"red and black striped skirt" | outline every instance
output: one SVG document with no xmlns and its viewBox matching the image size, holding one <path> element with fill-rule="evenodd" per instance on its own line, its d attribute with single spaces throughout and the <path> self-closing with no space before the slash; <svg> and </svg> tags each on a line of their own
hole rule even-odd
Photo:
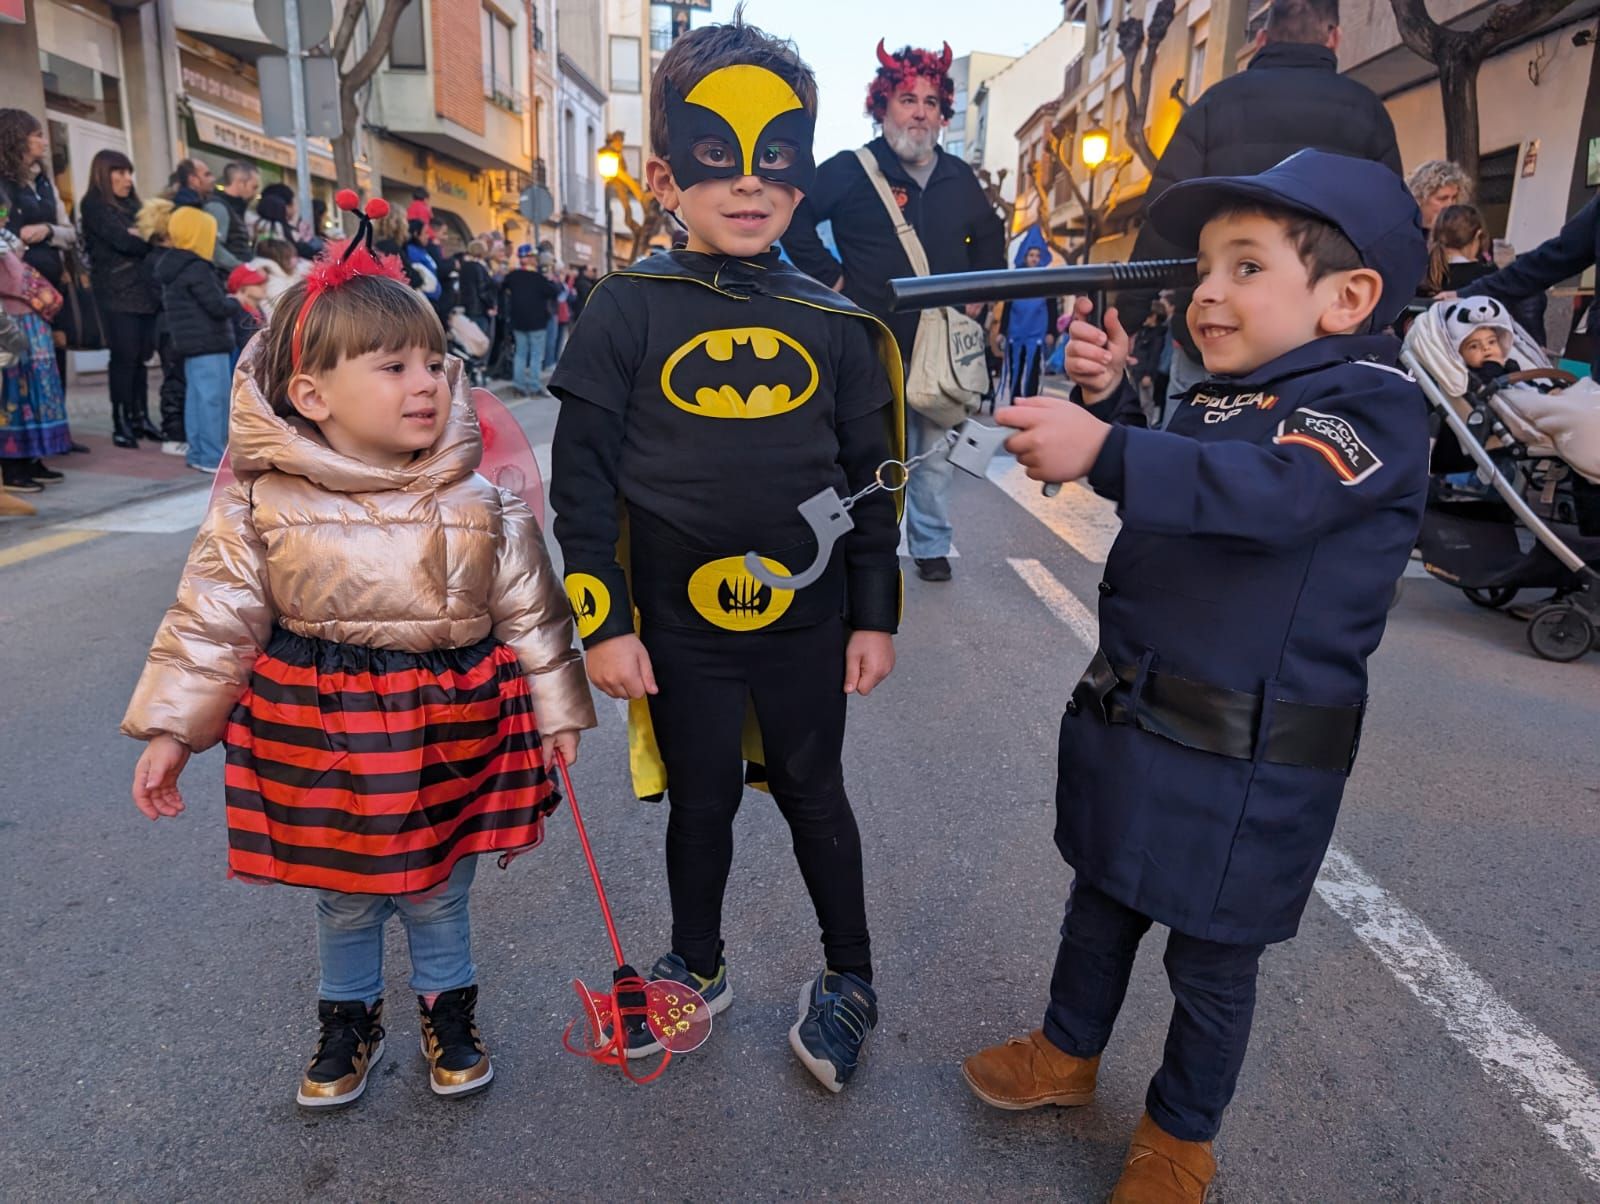
<svg viewBox="0 0 1600 1204">
<path fill-rule="evenodd" d="M 543 819 L 560 801 L 544 764 L 531 692 L 514 651 L 490 637 L 469 647 L 417 653 L 322 641 L 278 629 L 255 666 L 249 688 L 231 715 L 227 733 L 226 784 L 230 876 L 352 893 L 407 894 L 437 888 L 463 856 L 528 849 L 542 840 Z"/>
</svg>

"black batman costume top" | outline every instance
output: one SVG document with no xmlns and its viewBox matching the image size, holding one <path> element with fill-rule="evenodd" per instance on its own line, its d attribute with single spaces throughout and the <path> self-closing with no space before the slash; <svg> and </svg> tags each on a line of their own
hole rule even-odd
<svg viewBox="0 0 1600 1204">
<path fill-rule="evenodd" d="M 871 494 L 852 509 L 855 524 L 823 579 L 801 591 L 773 590 L 743 571 L 742 556 L 752 549 L 791 574 L 812 562 L 817 544 L 795 507 L 830 485 L 844 495 L 868 484 L 881 461 L 900 455 L 899 364 L 886 330 L 864 311 L 785 264 L 775 252 L 744 260 L 681 250 L 657 255 L 605 278 L 593 291 L 549 384 L 563 402 L 553 447 L 552 506 L 580 635 L 587 646 L 635 630 L 633 606 L 643 622 L 691 630 L 738 633 L 799 628 L 844 614 L 855 629 L 895 632 L 900 598 L 897 507 L 888 493 Z M 617 552 L 626 516 L 626 571 Z"/>
</svg>

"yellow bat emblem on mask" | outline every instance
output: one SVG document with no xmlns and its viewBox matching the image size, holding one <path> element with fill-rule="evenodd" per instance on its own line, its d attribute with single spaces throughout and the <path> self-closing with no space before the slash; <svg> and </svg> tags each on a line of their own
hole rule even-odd
<svg viewBox="0 0 1600 1204">
<path fill-rule="evenodd" d="M 816 391 L 820 378 L 815 361 L 799 341 L 780 331 L 763 327 L 742 327 L 705 332 L 679 347 L 667 360 L 660 375 L 663 393 L 674 406 L 698 416 L 717 418 L 763 418 L 783 414 L 802 406 Z"/>
</svg>

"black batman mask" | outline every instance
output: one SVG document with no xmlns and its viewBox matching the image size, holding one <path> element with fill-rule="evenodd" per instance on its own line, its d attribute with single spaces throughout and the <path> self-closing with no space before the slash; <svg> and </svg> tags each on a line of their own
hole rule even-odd
<svg viewBox="0 0 1600 1204">
<path fill-rule="evenodd" d="M 755 65 L 741 64 L 718 69 L 703 78 L 684 96 L 667 84 L 668 157 L 677 186 L 684 189 L 709 180 L 753 176 L 809 192 L 816 171 L 813 156 L 814 117 L 808 114 L 793 88 L 775 73 Z"/>
</svg>

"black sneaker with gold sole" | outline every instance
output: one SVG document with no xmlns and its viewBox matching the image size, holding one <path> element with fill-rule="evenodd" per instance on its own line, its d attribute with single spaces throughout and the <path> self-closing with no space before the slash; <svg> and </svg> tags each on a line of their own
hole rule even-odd
<svg viewBox="0 0 1600 1204">
<path fill-rule="evenodd" d="M 317 1050 L 302 1079 L 297 1095 L 297 1104 L 306 1109 L 338 1109 L 354 1104 L 364 1092 L 370 1072 L 382 1057 L 384 1030 L 381 1024 L 382 1002 L 381 998 L 369 1009 L 362 1001 L 340 1001 L 318 1000 L 318 1016 L 322 1031 Z"/>
<path fill-rule="evenodd" d="M 475 1010 L 478 988 L 473 985 L 437 994 L 431 1009 L 422 996 L 418 997 L 421 1020 L 421 1048 L 429 1065 L 431 1090 L 438 1095 L 457 1098 L 487 1088 L 493 1078 L 493 1066 L 475 1023 Z"/>
</svg>

